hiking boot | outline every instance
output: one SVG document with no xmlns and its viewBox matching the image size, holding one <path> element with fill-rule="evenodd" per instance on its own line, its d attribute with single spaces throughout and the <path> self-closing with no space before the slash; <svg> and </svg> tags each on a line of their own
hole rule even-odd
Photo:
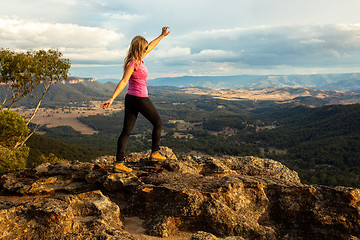
<svg viewBox="0 0 360 240">
<path fill-rule="evenodd" d="M 119 163 L 115 163 L 114 166 L 114 171 L 117 172 L 125 171 L 126 172 L 132 172 L 132 169 L 125 166 L 123 162 Z"/>
<path fill-rule="evenodd" d="M 158 151 L 154 151 L 156 152 L 152 152 L 150 158 L 153 160 L 164 160 L 167 158 L 163 156 L 162 156 L 160 152 Z"/>
</svg>

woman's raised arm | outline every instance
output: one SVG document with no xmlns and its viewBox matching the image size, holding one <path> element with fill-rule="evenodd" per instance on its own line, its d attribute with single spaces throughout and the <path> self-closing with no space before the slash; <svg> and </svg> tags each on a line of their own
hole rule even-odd
<svg viewBox="0 0 360 240">
<path fill-rule="evenodd" d="M 155 47 L 160 41 L 162 39 L 170 33 L 169 28 L 168 26 L 162 28 L 162 34 L 161 32 L 160 36 L 153 40 L 149 43 L 145 52 L 143 56 L 143 59 L 152 49 L 156 48 Z"/>
</svg>

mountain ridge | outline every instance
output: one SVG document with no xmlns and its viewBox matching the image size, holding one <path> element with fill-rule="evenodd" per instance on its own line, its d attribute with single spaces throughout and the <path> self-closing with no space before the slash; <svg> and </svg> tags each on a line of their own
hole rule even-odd
<svg viewBox="0 0 360 240">
<path fill-rule="evenodd" d="M 360 73 L 341 73 L 339 74 L 319 74 L 297 75 L 246 75 L 224 76 L 193 76 L 171 77 L 157 78 L 148 80 L 148 84 L 151 86 L 165 86 L 188 87 L 203 87 L 213 89 L 237 89 L 239 88 L 251 90 L 258 90 L 273 87 L 306 87 L 315 88 L 323 90 L 360 91 Z"/>
<path fill-rule="evenodd" d="M 326 104 L 343 104 L 341 100 L 352 98 L 351 94 L 360 93 L 360 73 L 345 73 L 343 74 L 324 74 L 302 75 L 249 75 L 227 76 L 193 76 L 171 77 L 152 79 L 148 80 L 149 91 L 151 95 L 152 88 L 171 87 L 179 88 L 176 90 L 188 92 L 184 88 L 201 88 L 205 95 L 212 95 L 207 92 L 215 90 L 237 90 L 258 91 L 266 89 L 271 93 L 271 88 L 278 92 L 282 91 L 289 95 L 288 100 L 291 99 L 292 93 L 303 89 L 303 92 L 310 88 L 309 94 L 298 95 L 294 97 L 301 101 L 304 97 L 307 102 L 312 100 L 308 97 L 319 97 L 320 90 L 327 95 L 333 95 L 334 101 L 330 101 Z M 94 100 L 98 100 L 102 101 L 111 96 L 117 84 L 109 80 L 104 83 L 101 79 L 85 78 L 72 76 L 66 81 L 62 81 L 51 86 L 43 102 L 44 106 L 50 107 L 57 104 L 66 104 L 70 102 L 78 102 Z M 29 97 L 20 100 L 17 106 L 23 105 L 28 106 L 34 103 L 34 99 Z M 237 100 L 242 98 L 262 100 L 253 97 L 254 94 L 248 94 L 250 97 L 239 96 L 235 98 L 226 98 L 230 100 Z M 346 92 L 339 97 L 339 92 L 330 92 L 332 91 L 339 91 Z M 125 94 L 126 88 L 119 97 L 122 98 Z M 280 99 L 270 99 L 275 101 Z M 0 92 L 0 98 L 3 93 Z M 356 95 L 355 98 L 360 98 Z"/>
<path fill-rule="evenodd" d="M 340 84 L 346 89 L 360 90 L 360 74 L 355 74 L 359 79 L 349 79 L 340 74 L 341 78 L 337 78 L 332 75 L 321 77 L 318 75 L 313 75 L 317 78 L 317 83 L 327 84 L 327 87 L 317 88 L 307 85 L 315 85 L 310 83 L 312 80 L 298 79 L 298 74 L 293 81 L 291 77 L 279 76 L 266 76 L 267 80 L 261 80 L 262 76 L 243 75 L 248 85 L 244 84 L 240 85 L 234 85 L 233 82 L 239 82 L 238 76 L 222 77 L 193 77 L 163 78 L 159 80 L 148 80 L 149 90 L 150 95 L 158 94 L 156 89 L 168 87 L 174 87 L 173 91 L 194 94 L 200 94 L 215 97 L 221 95 L 222 99 L 233 100 L 247 99 L 254 100 L 271 100 L 275 101 L 292 100 L 311 104 L 311 97 L 315 98 L 315 102 L 322 102 L 322 104 L 341 104 L 358 103 L 360 98 L 359 92 L 353 91 L 340 90 L 337 86 Z M 116 83 L 109 81 L 105 83 L 89 78 L 72 77 L 66 82 L 62 82 L 52 85 L 43 102 L 48 105 L 64 102 L 78 102 L 94 100 L 104 100 L 110 97 L 116 87 Z M 25 104 L 32 101 L 29 97 L 20 102 L 20 104 Z M 126 89 L 119 96 L 120 99 L 124 97 Z M 354 74 L 346 74 L 344 75 L 354 77 Z M 198 90 L 192 91 L 188 89 L 196 89 Z M 171 78 L 171 82 L 166 80 Z M 232 80 L 226 83 L 228 79 Z M 324 79 L 331 79 L 325 81 Z"/>
</svg>

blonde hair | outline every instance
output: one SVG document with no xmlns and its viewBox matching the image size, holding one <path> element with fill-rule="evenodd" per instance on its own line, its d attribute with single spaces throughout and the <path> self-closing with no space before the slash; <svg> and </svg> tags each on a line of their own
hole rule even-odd
<svg viewBox="0 0 360 240">
<path fill-rule="evenodd" d="M 135 61 L 136 63 L 140 65 L 141 64 L 143 52 L 146 47 L 148 44 L 148 42 L 144 37 L 140 36 L 135 36 L 132 40 L 129 48 L 128 53 L 125 59 L 124 60 L 124 68 L 123 66 L 124 72 L 127 66 L 131 61 Z"/>
</svg>

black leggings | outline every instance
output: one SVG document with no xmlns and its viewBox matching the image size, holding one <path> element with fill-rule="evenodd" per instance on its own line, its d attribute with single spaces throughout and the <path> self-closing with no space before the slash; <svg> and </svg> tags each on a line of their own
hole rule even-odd
<svg viewBox="0 0 360 240">
<path fill-rule="evenodd" d="M 122 131 L 120 136 L 118 139 L 116 159 L 118 163 L 124 161 L 126 143 L 129 137 L 134 126 L 139 112 L 148 120 L 152 123 L 153 127 L 152 136 L 152 152 L 160 150 L 160 142 L 162 123 L 161 119 L 156 109 L 148 97 L 139 97 L 127 94 L 125 97 L 125 110 L 124 123 Z"/>
</svg>

